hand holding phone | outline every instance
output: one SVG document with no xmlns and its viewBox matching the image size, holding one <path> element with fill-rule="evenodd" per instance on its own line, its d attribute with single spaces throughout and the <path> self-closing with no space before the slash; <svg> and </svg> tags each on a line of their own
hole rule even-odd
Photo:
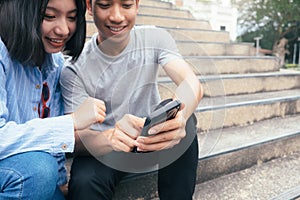
<svg viewBox="0 0 300 200">
<path fill-rule="evenodd" d="M 171 119 L 175 118 L 176 115 L 180 108 L 181 102 L 178 100 L 173 100 L 168 103 L 162 106 L 154 111 L 146 118 L 143 129 L 142 130 L 141 136 L 148 136 L 148 132 L 150 128 L 156 125 Z"/>
<path fill-rule="evenodd" d="M 149 136 L 148 132 L 150 128 L 160 123 L 162 123 L 168 120 L 175 118 L 180 108 L 181 104 L 182 103 L 178 100 L 166 99 L 158 105 L 158 107 L 146 118 L 141 134 L 141 136 Z M 132 151 L 132 152 L 137 153 L 146 153 L 148 152 L 143 152 L 137 151 L 137 147 L 134 147 Z"/>
</svg>

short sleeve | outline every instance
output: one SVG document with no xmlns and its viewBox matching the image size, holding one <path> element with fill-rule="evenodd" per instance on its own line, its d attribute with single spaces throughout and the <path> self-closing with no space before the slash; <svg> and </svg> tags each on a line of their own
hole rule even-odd
<svg viewBox="0 0 300 200">
<path fill-rule="evenodd" d="M 60 81 L 61 88 L 64 101 L 64 109 L 66 114 L 74 112 L 82 103 L 88 96 L 88 95 L 85 90 L 83 83 L 80 78 L 71 65 L 66 65 L 63 69 L 61 74 Z"/>
</svg>

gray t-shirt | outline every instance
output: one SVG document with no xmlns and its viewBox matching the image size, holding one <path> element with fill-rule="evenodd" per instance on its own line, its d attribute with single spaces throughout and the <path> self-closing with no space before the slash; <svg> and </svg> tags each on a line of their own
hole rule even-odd
<svg viewBox="0 0 300 200">
<path fill-rule="evenodd" d="M 110 56 L 106 55 L 98 48 L 96 40 L 97 34 L 93 35 L 92 39 L 86 43 L 85 47 L 78 60 L 74 63 L 67 62 L 66 66 L 63 70 L 61 76 L 61 83 L 63 95 L 65 103 L 65 113 L 73 112 L 88 96 L 94 97 L 104 101 L 107 109 L 105 121 L 101 124 L 95 124 L 91 128 L 102 131 L 114 127 L 116 121 L 120 120 L 126 114 L 131 114 L 141 117 L 146 117 L 160 101 L 160 97 L 157 84 L 158 67 L 163 66 L 172 60 L 182 58 L 178 51 L 174 40 L 165 30 L 148 26 L 137 26 L 131 30 L 131 38 L 126 48 L 117 56 Z"/>
</svg>

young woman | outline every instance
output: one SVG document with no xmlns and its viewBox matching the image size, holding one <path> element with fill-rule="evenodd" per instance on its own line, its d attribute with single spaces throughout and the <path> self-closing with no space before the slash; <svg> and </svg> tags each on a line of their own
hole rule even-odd
<svg viewBox="0 0 300 200">
<path fill-rule="evenodd" d="M 58 186 L 65 184 L 67 180 L 63 165 L 64 157 L 64 152 L 73 152 L 75 145 L 75 137 L 78 137 L 77 131 L 85 128 L 96 122 L 103 122 L 105 115 L 105 106 L 102 101 L 91 98 L 87 98 L 79 108 L 71 115 L 59 116 L 64 114 L 59 81 L 59 77 L 64 61 L 63 54 L 59 51 L 64 51 L 75 61 L 81 52 L 85 41 L 85 1 L 79 0 L 0 0 L 0 7 L 0 199 L 64 199 Z"/>
</svg>

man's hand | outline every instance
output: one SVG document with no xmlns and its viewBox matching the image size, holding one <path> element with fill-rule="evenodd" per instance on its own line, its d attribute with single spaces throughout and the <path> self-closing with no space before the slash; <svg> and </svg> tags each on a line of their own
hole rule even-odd
<svg viewBox="0 0 300 200">
<path fill-rule="evenodd" d="M 155 151 L 172 148 L 174 146 L 180 142 L 186 135 L 185 129 L 186 121 L 183 116 L 183 114 L 182 110 L 184 106 L 182 106 L 174 119 L 169 120 L 163 123 L 157 125 L 150 128 L 149 133 L 150 136 L 146 137 L 141 136 L 137 138 L 138 146 L 137 144 L 138 149 L 136 150 L 145 152 L 150 151 Z"/>
<path fill-rule="evenodd" d="M 109 131 L 105 131 L 104 135 L 105 134 L 106 134 L 108 139 L 110 142 L 111 146 L 114 151 L 119 151 L 130 152 L 132 151 L 134 147 L 139 145 L 136 140 L 136 139 L 139 135 L 142 129 L 145 119 L 140 118 L 129 114 L 125 114 L 122 119 L 117 122 L 114 129 L 110 129 Z"/>
</svg>

